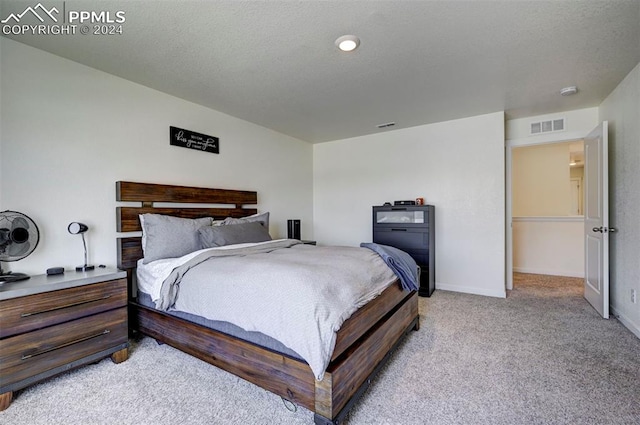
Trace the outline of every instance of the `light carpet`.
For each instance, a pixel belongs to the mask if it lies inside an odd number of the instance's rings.
[[[615,319],[603,320],[582,297],[582,280],[535,275],[517,274],[514,288],[505,300],[436,290],[431,298],[420,298],[421,326],[419,332],[411,332],[347,418],[348,424],[640,424],[640,340]],[[313,414],[302,407],[290,412],[279,397],[168,346],[158,345],[149,337],[131,346],[129,360],[116,365],[108,359],[32,386],[18,393],[10,407],[0,414],[0,424],[14,425],[63,424],[313,424]]]

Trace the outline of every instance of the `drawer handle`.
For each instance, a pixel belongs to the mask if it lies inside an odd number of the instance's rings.
[[[406,232],[408,230],[405,228],[392,228],[391,231],[402,231]]]
[[[34,312],[22,313],[20,317],[28,317],[34,315],[41,314],[73,307],[98,301],[102,301],[111,297],[111,294],[103,297],[90,300],[73,303],[53,308]]]
[[[21,360],[25,360],[44,354],[66,347],[72,345],[102,336],[110,333],[110,330],[105,330],[99,333],[81,338],[62,344],[58,346],[43,350],[32,354],[26,355],[22,355]]]

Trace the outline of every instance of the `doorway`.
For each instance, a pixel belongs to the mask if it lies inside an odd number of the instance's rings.
[[[506,278],[507,290],[513,289],[513,272],[584,278],[584,227],[583,206],[584,147],[582,139],[571,139],[539,142],[534,143],[507,141],[506,154],[507,184],[507,274]]]
[[[584,297],[604,319],[609,318],[609,234],[618,230],[609,226],[608,163],[608,121],[603,121],[586,135],[570,139],[555,141],[557,142],[584,140],[584,206],[583,210],[584,262]],[[506,245],[506,290],[513,290],[514,252],[514,220],[512,200],[514,192],[512,178],[514,149],[521,146],[541,145],[554,143],[547,138],[535,140],[524,139],[506,141]]]

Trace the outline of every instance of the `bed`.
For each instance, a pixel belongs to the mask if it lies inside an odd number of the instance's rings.
[[[192,219],[211,217],[216,220],[245,217],[257,214],[257,193],[253,191],[242,191],[118,181],[116,185],[116,201],[127,204],[116,207],[117,229],[122,235],[117,238],[118,268],[127,271],[130,291],[129,318],[131,332],[136,335],[146,335],[205,361],[255,384],[313,412],[315,424],[339,424],[369,385],[373,377],[386,362],[403,337],[412,330],[419,330],[418,298],[417,291],[403,291],[398,281],[390,285],[379,295],[353,313],[338,330],[330,360],[320,380],[314,375],[309,364],[291,353],[238,336],[224,330],[214,329],[187,316],[180,317],[137,299],[135,283],[136,268],[143,255],[141,236],[127,236],[126,232],[141,232],[140,214],[155,214]]]

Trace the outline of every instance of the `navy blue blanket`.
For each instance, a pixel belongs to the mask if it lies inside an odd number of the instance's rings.
[[[399,278],[403,289],[408,291],[417,290],[419,285],[417,281],[418,277],[417,265],[415,261],[410,255],[403,251],[394,247],[373,243],[361,243],[359,246],[370,249],[379,254],[385,262],[394,272]]]

